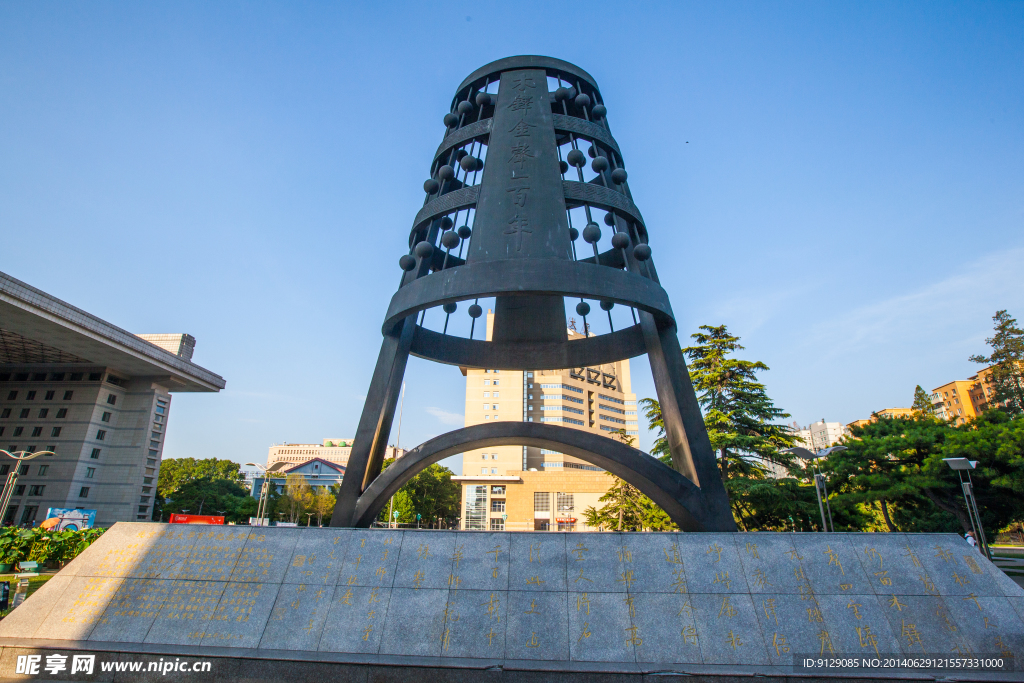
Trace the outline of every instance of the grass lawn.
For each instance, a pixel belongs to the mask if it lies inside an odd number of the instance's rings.
[[[41,586],[52,577],[56,575],[56,572],[52,572],[29,578],[29,584],[26,597],[30,596]],[[18,580],[14,574],[4,574],[0,576],[0,582],[10,582],[10,593],[9,602],[13,604],[15,592]],[[5,616],[11,609],[0,611],[0,616]]]

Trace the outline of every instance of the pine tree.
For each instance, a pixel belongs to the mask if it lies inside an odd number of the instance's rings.
[[[934,412],[934,406],[928,393],[918,384],[915,389],[912,410],[916,414],[931,416]]]
[[[988,383],[994,391],[989,398],[990,404],[1001,406],[1004,411],[1011,415],[1024,415],[1024,332],[1017,325],[1017,321],[1004,309],[997,312],[993,317],[995,334],[985,342],[993,349],[989,356],[975,355],[970,357],[970,361],[983,364],[991,365],[991,374]]]

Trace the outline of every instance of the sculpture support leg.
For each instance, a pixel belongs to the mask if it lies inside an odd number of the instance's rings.
[[[675,469],[699,485],[713,526],[709,531],[732,531],[736,529],[725,488],[718,468],[695,393],[691,383],[675,328],[659,329],[653,315],[642,310],[639,315],[668,440]]]
[[[337,502],[332,517],[331,526],[351,526],[358,499],[364,489],[380,473],[416,325],[415,316],[409,316],[397,327],[393,334],[385,335],[353,443]]]

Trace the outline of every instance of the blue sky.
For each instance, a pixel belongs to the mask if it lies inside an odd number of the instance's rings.
[[[852,421],[880,408],[909,404],[916,383],[928,389],[975,372],[967,356],[984,351],[993,313],[1004,307],[1024,320],[1024,3],[826,3],[482,3],[109,3],[4,2],[0,10],[0,269],[132,332],[189,332],[199,339],[194,361],[226,377],[227,390],[217,395],[178,394],[164,457],[214,457],[261,461],[273,442],[352,436],[379,346],[382,317],[398,280],[397,266],[454,88],[476,67],[511,54],[548,54],[579,64],[599,80],[662,277],[685,337],[702,324],[728,324],[747,347],[743,357],[766,361],[769,393],[797,422]],[[458,370],[413,359],[409,365],[402,443],[409,447],[461,423],[465,386]],[[654,395],[647,361],[633,360],[634,389],[640,397]]]

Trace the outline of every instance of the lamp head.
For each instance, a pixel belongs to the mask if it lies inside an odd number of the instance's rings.
[[[960,457],[962,458],[944,458],[943,460],[951,469],[959,471],[970,470],[974,470],[978,462],[979,461],[971,461],[966,458]]]
[[[781,450],[780,452],[785,453],[792,454],[804,460],[810,460],[816,458],[816,454],[805,448],[801,447],[793,447],[791,448]]]

